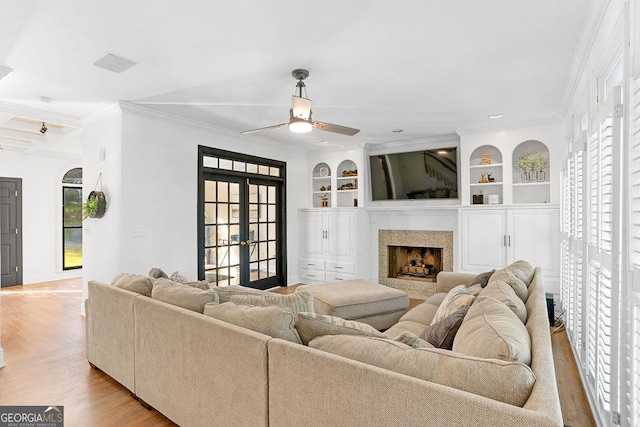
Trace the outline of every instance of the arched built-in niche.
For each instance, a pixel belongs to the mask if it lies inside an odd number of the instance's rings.
[[[512,160],[513,204],[531,203],[549,203],[550,199],[550,156],[548,146],[539,140],[526,140],[517,145],[513,151]],[[538,154],[546,161],[546,165],[541,169],[539,167],[532,170],[521,171],[517,166],[519,160],[523,158],[527,153],[532,154]]]
[[[499,149],[491,145],[484,145],[475,149],[470,156],[470,186],[471,204],[503,203],[503,161],[502,154]]]
[[[313,207],[322,207],[322,202],[326,199],[327,203],[325,207],[331,206],[331,168],[325,163],[318,163],[314,168],[312,174],[312,185]]]

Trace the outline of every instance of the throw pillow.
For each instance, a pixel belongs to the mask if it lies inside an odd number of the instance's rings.
[[[184,283],[188,281],[188,280],[185,276],[181,275],[178,271],[174,271],[169,277],[170,280],[176,282],[180,283]]]
[[[491,270],[492,271],[481,273],[479,274],[470,281],[470,285],[480,284],[483,288],[487,285],[489,280],[492,275],[496,270],[495,269]]]
[[[471,357],[445,350],[433,348],[415,349],[394,341],[378,338],[355,336],[322,336],[313,340],[309,346],[314,348],[412,377],[454,388],[501,402],[522,407],[526,403],[537,379],[529,367],[523,364],[492,359],[482,359]]]
[[[153,278],[168,278],[168,277],[164,271],[159,268],[152,268],[149,272],[149,274],[148,275]]]
[[[118,275],[112,280],[111,285],[120,288],[128,290],[151,298],[152,293],[153,283],[151,278],[147,276],[128,273],[123,273]]]
[[[413,334],[409,332],[404,332],[393,340],[399,342],[414,348],[434,348],[434,345]]]
[[[254,295],[262,295],[266,293],[265,291],[259,290],[238,285],[232,285],[228,286],[213,286],[212,288],[218,295],[220,303],[229,302],[231,297],[235,295],[245,295],[249,294]]]
[[[302,342],[295,328],[295,316],[288,310],[277,306],[260,307],[241,305],[237,305],[231,302],[224,302],[226,303],[216,305],[210,304],[205,307],[204,314],[211,317],[267,335],[274,338],[278,338],[300,344]]]
[[[496,280],[483,289],[476,301],[478,301],[482,298],[489,297],[493,298],[503,303],[515,313],[522,322],[524,324],[526,324],[527,316],[527,310],[524,303],[522,301],[516,294],[512,287],[501,280]]]
[[[314,312],[314,302],[313,295],[308,291],[301,291],[286,295],[284,295],[267,292],[260,295],[254,295],[250,294],[244,295],[235,295],[230,297],[230,301],[239,304],[263,307],[270,306],[276,306],[288,309],[296,316],[299,312]]]
[[[470,294],[477,297],[483,288],[482,285],[478,284],[476,284],[474,285],[468,286],[467,289],[469,293]]]
[[[506,283],[512,287],[516,294],[522,301],[522,302],[526,302],[528,295],[528,290],[526,284],[519,279],[510,271],[506,269],[502,269],[497,271],[490,277],[489,283],[492,283],[498,280],[500,280]]]
[[[218,302],[218,296],[210,289],[206,290],[200,289],[184,284],[172,282],[167,279],[156,279],[151,294],[152,298],[174,305],[182,307],[196,312],[203,313],[205,304],[213,302]]]
[[[313,339],[319,336],[328,335],[350,335],[373,336],[382,338],[386,338],[386,336],[371,326],[367,324],[351,320],[346,320],[338,317],[308,312],[300,312],[297,316],[295,326],[304,344],[307,345]]]
[[[463,307],[440,321],[426,328],[420,336],[420,338],[435,347],[444,349],[451,350],[455,336],[463,320],[469,309],[469,307]]]
[[[207,281],[183,282],[185,283],[173,281],[167,278],[161,278],[163,277],[153,280],[154,286],[159,283],[167,285],[186,285],[195,288],[205,290],[209,290],[211,289]]]
[[[454,339],[452,351],[470,356],[519,362],[529,365],[531,362],[531,343],[529,334],[526,328],[520,320],[505,304],[492,298],[488,297],[475,302],[470,308]]]
[[[436,323],[455,312],[457,310],[464,307],[469,307],[474,301],[475,297],[469,294],[466,285],[459,285],[450,290],[440,305],[434,317],[431,322],[431,326]]]
[[[518,260],[505,268],[510,271],[524,283],[528,287],[533,279],[534,273],[534,269],[531,264],[524,260]]]

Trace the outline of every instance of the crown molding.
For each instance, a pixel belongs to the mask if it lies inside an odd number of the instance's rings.
[[[552,116],[536,119],[514,122],[505,122],[501,124],[486,125],[457,129],[456,132],[462,137],[472,134],[485,133],[492,133],[511,130],[517,130],[529,127],[535,127],[557,125],[557,126],[562,125],[562,121],[560,115]]]
[[[121,100],[118,104],[122,111],[142,117],[160,121],[168,121],[194,128],[197,128],[216,135],[223,134],[239,140],[250,140],[257,143],[266,143],[280,149],[288,151],[293,151],[305,154],[308,150],[286,144],[249,135],[241,135],[234,131],[211,124],[165,112],[137,104]]]

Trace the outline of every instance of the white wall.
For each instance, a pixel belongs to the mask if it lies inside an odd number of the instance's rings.
[[[43,156],[37,154],[25,154],[4,149],[0,155],[0,177],[22,179],[22,233],[23,283],[27,285],[39,282],[82,276],[82,270],[74,270],[62,271],[62,178],[66,172],[73,168],[82,166],[80,158]]]
[[[124,112],[114,107],[100,119],[85,128],[85,182],[92,185],[92,178],[102,172],[108,200],[108,210],[103,218],[89,220],[89,235],[85,240],[85,289],[87,280],[110,281],[117,273],[126,272],[145,274],[153,267],[160,267],[168,273],[179,271],[188,278],[197,278],[197,201],[198,145],[214,147],[287,162],[288,250],[288,283],[296,283],[298,250],[297,209],[304,206],[297,196],[307,189],[306,155],[292,150],[274,147],[258,140],[206,127],[171,117],[163,117],[145,110],[123,105]],[[106,148],[105,162],[95,163],[95,157],[101,148]],[[133,229],[143,230],[144,236],[133,236]]]

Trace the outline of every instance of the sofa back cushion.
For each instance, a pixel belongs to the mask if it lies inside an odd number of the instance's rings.
[[[470,308],[461,325],[454,339],[452,350],[470,356],[519,362],[530,365],[531,361],[531,344],[529,334],[525,326],[515,314],[503,303],[492,298],[488,297],[474,303]]]
[[[386,336],[371,326],[367,324],[352,320],[347,320],[333,316],[302,312],[297,314],[297,318],[295,326],[304,344],[307,345],[310,341],[319,336],[328,335],[353,335],[372,336],[385,338]]]
[[[513,288],[516,294],[522,301],[522,302],[526,302],[528,297],[528,292],[527,285],[510,271],[505,268],[497,271],[493,274],[489,280],[489,284],[490,284],[498,280],[500,280],[506,283]]]
[[[416,349],[394,341],[378,338],[355,336],[339,336],[318,337],[310,342],[311,347],[395,372],[479,395],[502,402],[522,407],[527,400],[535,383],[536,378],[529,367],[521,363],[471,357],[445,350],[426,348]]]
[[[153,279],[148,276],[128,273],[121,273],[112,279],[111,285],[117,287],[131,291],[148,297],[152,297]]]
[[[230,301],[238,304],[262,307],[273,306],[278,306],[290,310],[296,317],[299,312],[314,313],[314,299],[312,294],[308,291],[298,291],[291,294],[284,295],[266,292],[259,294],[254,294],[234,295],[230,297]]]
[[[235,295],[262,295],[267,292],[260,290],[246,287],[238,285],[231,285],[229,286],[213,286],[212,288],[217,295],[218,295],[220,304],[227,302],[229,302],[231,297]]]
[[[474,277],[469,283],[469,285],[474,285],[479,284],[482,288],[486,287],[490,278],[495,271],[495,269],[491,269],[493,270],[487,272],[481,273]]]
[[[205,315],[270,336],[274,338],[278,338],[300,344],[302,343],[300,337],[295,328],[295,317],[290,310],[275,306],[262,307],[241,305],[236,305],[233,301],[220,304],[208,304],[203,311]]]
[[[153,286],[151,297],[158,300],[174,305],[182,307],[196,312],[203,313],[204,307],[207,303],[218,303],[218,296],[210,289],[205,290],[184,284],[173,282],[167,279],[161,278],[156,280]]]
[[[430,324],[432,325],[442,320],[452,314],[459,309],[465,307],[469,307],[475,299],[475,297],[469,294],[467,287],[463,283],[450,290],[439,306]]]
[[[534,269],[532,265],[528,262],[524,260],[518,260],[506,267],[506,269],[510,271],[524,283],[528,287],[531,283],[532,279],[534,275]]]
[[[516,314],[523,324],[526,324],[527,316],[527,310],[524,303],[522,301],[516,294],[512,287],[503,281],[498,279],[486,287],[482,291],[478,296],[478,300],[482,299],[486,297],[490,297],[502,302]]]

